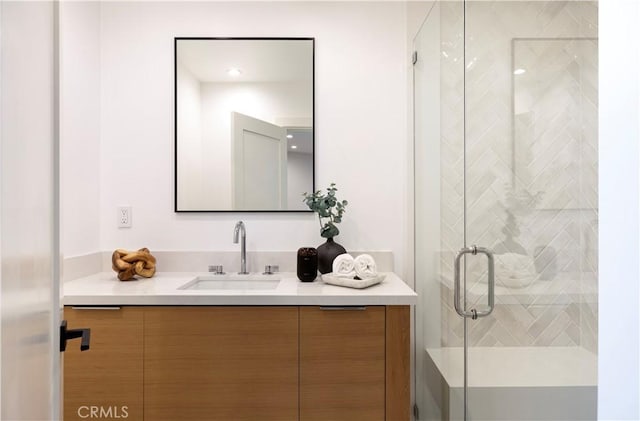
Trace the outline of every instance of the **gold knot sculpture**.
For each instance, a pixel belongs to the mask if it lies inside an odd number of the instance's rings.
[[[112,255],[112,269],[118,273],[118,279],[122,281],[126,281],[134,279],[134,275],[138,275],[146,278],[150,278],[156,273],[156,259],[147,248],[143,248],[136,251],[129,251],[122,249],[115,250]]]

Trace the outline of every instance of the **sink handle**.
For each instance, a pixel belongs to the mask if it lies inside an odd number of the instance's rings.
[[[263,273],[264,275],[268,275],[276,273],[279,271],[279,265],[265,265],[265,268]]]
[[[223,267],[223,265],[209,265],[208,267],[208,271],[213,273],[216,275],[224,275],[225,273]]]

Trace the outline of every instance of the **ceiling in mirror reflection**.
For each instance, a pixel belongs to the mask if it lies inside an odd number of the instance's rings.
[[[314,160],[313,39],[187,39],[177,38],[175,46],[176,132],[176,211],[308,211],[301,199],[302,193],[314,190]],[[237,74],[231,76],[230,69],[237,69]]]
[[[235,82],[241,80],[247,82],[311,82],[313,75],[313,63],[310,59],[310,43],[297,40],[260,41],[252,40],[217,40],[213,42],[204,42],[200,40],[180,40],[178,58],[193,74],[200,82]],[[231,69],[236,69],[240,71],[240,75],[234,76],[227,73]]]

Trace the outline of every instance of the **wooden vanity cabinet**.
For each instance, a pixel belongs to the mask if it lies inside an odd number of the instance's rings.
[[[125,307],[115,310],[77,310],[67,307],[64,312],[70,328],[91,328],[91,350],[80,353],[77,342],[70,342],[64,355],[64,414],[66,420],[81,419],[80,406],[111,408],[111,415],[101,419],[168,420],[257,420],[408,421],[410,417],[409,351],[410,331],[409,306],[328,307],[306,306],[150,306],[145,307]],[[122,406],[127,406],[127,417],[122,412]]]
[[[144,353],[144,403],[146,420],[208,420],[285,421],[298,419],[298,307],[270,307],[149,307],[145,314]]]
[[[81,353],[79,339],[68,342],[63,358],[64,383],[63,390],[64,420],[83,420],[92,416],[107,419],[127,418],[134,420],[143,420],[143,308],[133,307],[125,307],[79,308],[65,307],[64,314],[69,329],[91,328],[90,349]]]

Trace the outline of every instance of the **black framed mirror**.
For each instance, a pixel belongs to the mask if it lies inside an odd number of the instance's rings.
[[[315,145],[314,126],[315,38],[209,38],[175,37],[174,43],[175,212],[310,212],[302,200],[302,193],[315,191]]]

